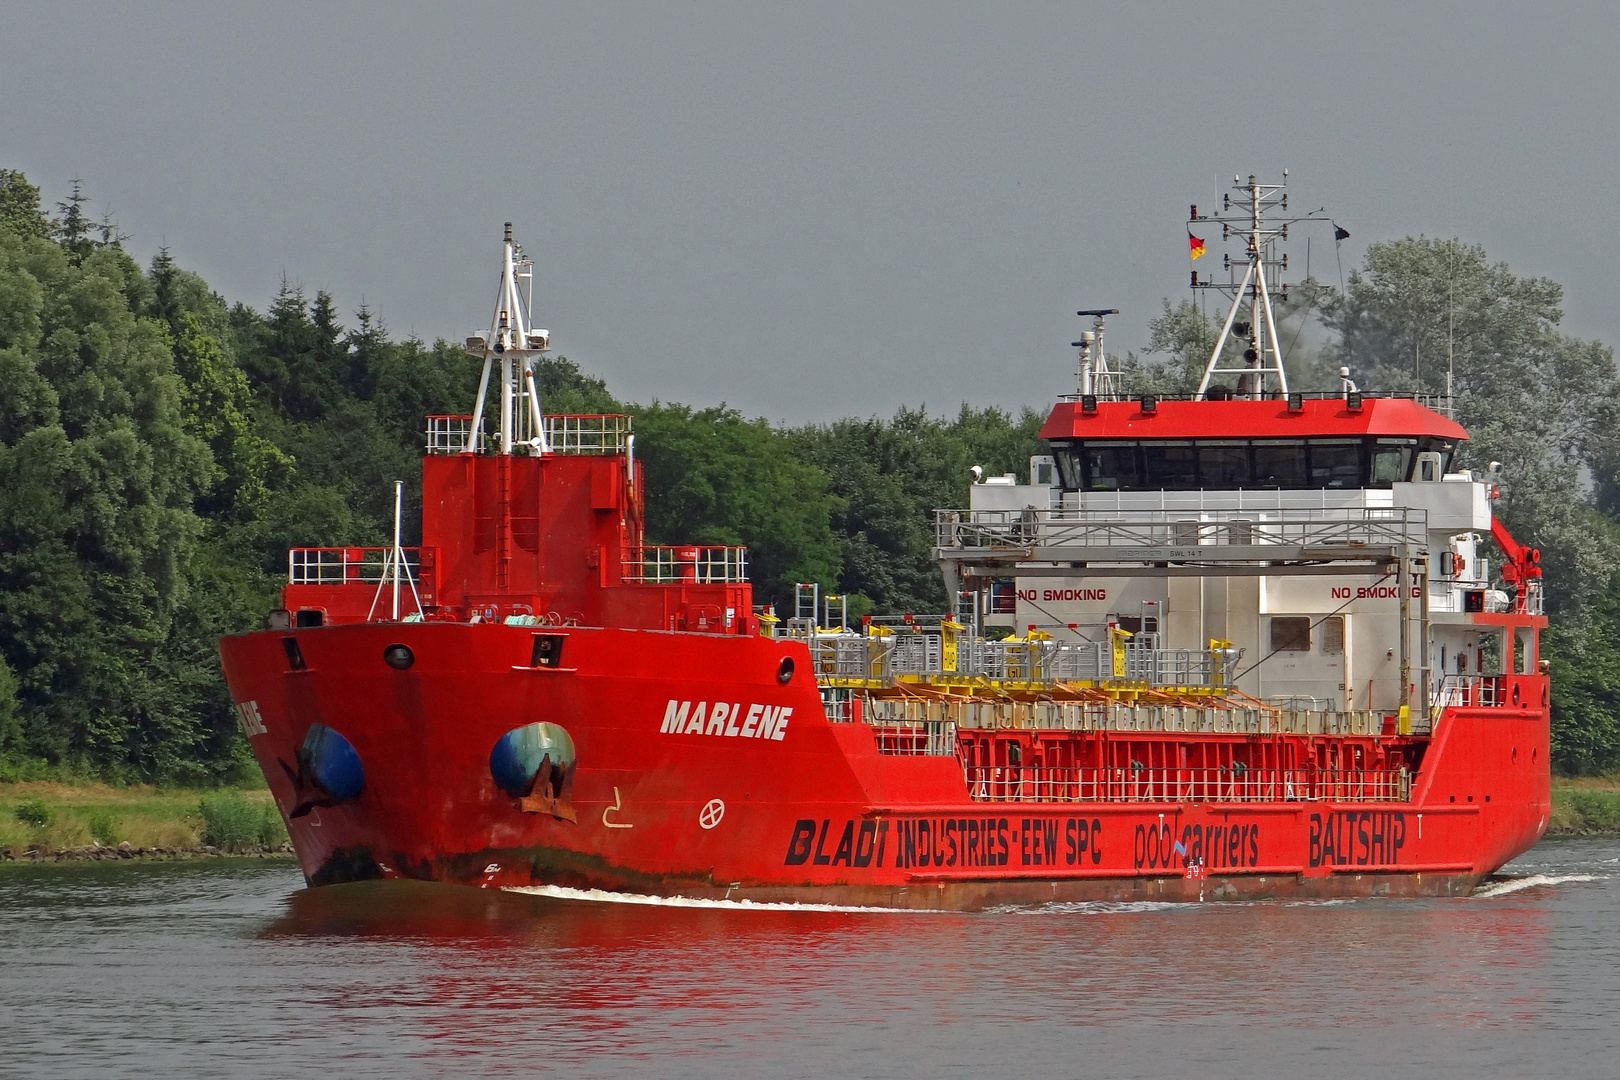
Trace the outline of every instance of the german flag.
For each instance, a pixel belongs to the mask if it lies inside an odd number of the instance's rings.
[[[1188,236],[1188,240],[1190,256],[1192,260],[1197,260],[1205,254],[1205,244],[1204,240],[1193,235],[1189,229]]]

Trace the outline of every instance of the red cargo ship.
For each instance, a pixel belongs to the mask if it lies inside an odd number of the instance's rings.
[[[227,683],[311,885],[399,876],[493,887],[555,885],[657,895],[951,909],[1070,900],[1460,894],[1541,837],[1549,813],[1548,680],[1539,658],[1539,553],[1518,546],[1490,514],[1491,478],[1449,470],[1462,428],[1417,400],[1344,391],[1327,397],[1288,392],[1270,321],[1272,251],[1262,216],[1277,191],[1250,181],[1250,260],[1197,399],[1121,398],[1097,336],[1083,336],[1079,390],[1053,408],[1026,485],[1006,476],[973,484],[971,507],[937,513],[937,549],[957,610],[844,625],[831,600],[803,587],[794,619],[755,609],[742,549],[646,544],[641,479],[629,417],[543,415],[530,368],[549,336],[529,326],[520,287],[529,266],[507,231],[496,325],[467,344],[485,369],[473,417],[429,417],[420,547],[294,549],[283,604],[266,630],[221,641]],[[1488,533],[1506,556],[1496,588],[1482,551]],[[1221,368],[1226,337],[1248,338],[1245,361]],[[482,431],[492,381],[500,403],[495,437]]]

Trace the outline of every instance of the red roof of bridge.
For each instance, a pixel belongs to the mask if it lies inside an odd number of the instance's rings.
[[[1362,410],[1351,412],[1342,397],[1303,401],[1300,411],[1290,411],[1285,400],[1159,401],[1155,413],[1143,413],[1140,401],[1101,401],[1094,413],[1083,413],[1080,401],[1057,403],[1039,434],[1045,440],[1092,439],[1285,438],[1366,436],[1433,437],[1450,440],[1466,440],[1468,434],[1459,424],[1408,398],[1364,398]]]

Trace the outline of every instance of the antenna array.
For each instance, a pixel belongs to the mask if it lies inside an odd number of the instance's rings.
[[[1246,181],[1234,176],[1233,193],[1223,195],[1221,213],[1201,216],[1196,205],[1192,205],[1188,223],[1189,237],[1194,227],[1208,229],[1219,223],[1223,242],[1234,238],[1244,243],[1244,253],[1238,258],[1222,255],[1228,281],[1201,277],[1196,268],[1191,273],[1192,289],[1211,289],[1233,298],[1198,389],[1199,397],[1211,396],[1210,385],[1214,375],[1238,374],[1236,397],[1255,399],[1271,396],[1268,379],[1276,380],[1275,393],[1287,395],[1288,389],[1272,306],[1273,298],[1286,301],[1288,288],[1282,278],[1288,267],[1288,255],[1277,251],[1279,242],[1287,240],[1289,226],[1307,218],[1279,219],[1288,211],[1287,170],[1283,173],[1284,184],[1262,185],[1252,173]],[[1219,364],[1229,336],[1247,340],[1240,367],[1223,367]],[[1250,320],[1241,323],[1236,317],[1247,302]],[[1245,269],[1241,277],[1235,271],[1240,264]],[[1224,388],[1218,386],[1215,393],[1225,396]]]

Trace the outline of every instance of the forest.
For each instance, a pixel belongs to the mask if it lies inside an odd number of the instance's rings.
[[[144,268],[127,253],[115,221],[94,217],[79,186],[49,206],[21,172],[0,170],[0,779],[67,773],[119,781],[202,784],[239,779],[253,770],[219,671],[217,637],[262,626],[285,577],[289,545],[382,543],[392,530],[392,481],[418,474],[425,414],[468,410],[479,371],[457,344],[396,339],[367,307],[343,313],[332,296],[285,281],[263,311],[226,300],[162,249]],[[1333,389],[1344,365],[1365,390],[1440,392],[1451,379],[1459,419],[1471,432],[1460,467],[1505,464],[1498,512],[1521,540],[1542,547],[1551,625],[1543,650],[1552,661],[1555,766],[1572,775],[1620,770],[1620,378],[1609,346],[1562,333],[1559,284],[1515,275],[1476,244],[1418,236],[1374,243],[1340,288],[1307,280],[1279,310],[1291,381],[1305,389]],[[789,604],[793,581],[814,582],[850,598],[850,614],[942,611],[948,604],[931,550],[933,508],[966,505],[970,466],[1022,474],[1038,448],[1043,402],[1015,414],[965,404],[952,416],[905,408],[894,414],[783,428],[720,405],[621,402],[600,379],[560,356],[542,363],[541,394],[549,412],[630,412],[647,475],[649,536],[653,541],[746,544],[758,601]],[[1132,392],[1190,392],[1216,339],[1216,327],[1197,305],[1166,300],[1141,349],[1116,358]]]

